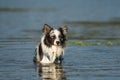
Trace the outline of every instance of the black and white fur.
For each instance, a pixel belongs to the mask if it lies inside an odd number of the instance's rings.
[[[45,24],[43,30],[43,37],[42,35],[41,40],[39,44],[37,45],[36,50],[36,57],[35,55],[34,60],[35,62],[46,63],[61,63],[63,59],[64,49],[66,42],[67,27],[65,26],[61,27],[58,29],[54,29],[50,26],[47,24]]]

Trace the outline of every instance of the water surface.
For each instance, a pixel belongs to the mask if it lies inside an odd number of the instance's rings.
[[[112,24],[105,25],[101,23],[100,25],[92,24],[81,24],[81,21],[106,21],[113,20],[113,18],[119,20],[120,15],[118,14],[120,13],[118,9],[119,5],[119,0],[115,0],[114,2],[111,0],[102,0],[93,2],[93,1],[82,0],[60,1],[52,0],[54,1],[26,0],[27,1],[21,0],[19,1],[15,0],[11,0],[9,1],[5,0],[1,0],[0,3],[0,80],[49,80],[47,79],[54,80],[120,80],[120,26],[118,25],[110,25]],[[42,28],[45,23],[47,23],[57,28],[63,25],[68,25],[69,27],[68,39],[67,46],[65,50],[65,52],[63,64],[58,64],[42,65],[44,66],[39,65],[35,65],[32,60],[33,60],[33,57],[36,44],[40,41],[40,37],[42,34]],[[93,14],[91,13],[89,12],[93,12]]]

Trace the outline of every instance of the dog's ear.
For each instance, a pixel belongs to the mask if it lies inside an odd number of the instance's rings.
[[[43,32],[44,34],[48,34],[53,28],[47,24],[44,24]]]
[[[68,27],[66,26],[63,26],[60,28],[59,29],[64,35],[66,35],[68,31]]]

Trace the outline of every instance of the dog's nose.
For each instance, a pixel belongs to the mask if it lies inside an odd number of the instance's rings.
[[[56,41],[56,44],[59,45],[61,43],[58,41]]]

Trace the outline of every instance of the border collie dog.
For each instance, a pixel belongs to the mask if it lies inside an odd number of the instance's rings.
[[[43,33],[43,37],[42,35],[40,43],[37,45],[35,52],[34,59],[33,58],[34,62],[47,63],[62,63],[64,51],[64,49],[66,42],[67,38],[66,40],[66,36],[68,28],[65,26],[61,27],[58,29],[54,29],[50,26],[48,24],[44,24]]]

